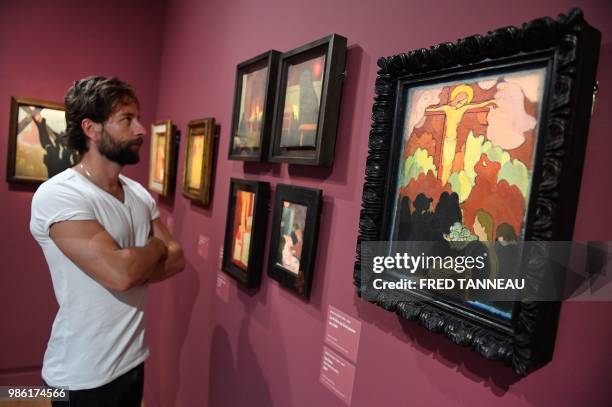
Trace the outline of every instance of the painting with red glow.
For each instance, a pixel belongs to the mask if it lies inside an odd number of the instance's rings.
[[[255,194],[251,192],[240,190],[235,191],[235,203],[233,220],[232,249],[231,259],[232,263],[246,271],[248,267],[248,263],[250,251],[251,234],[253,223],[253,215]]]
[[[266,92],[266,84],[268,72],[268,66],[242,75],[238,125],[234,135],[233,146],[233,154],[240,154],[245,148],[252,149],[260,148],[261,142],[261,137],[265,98]]]

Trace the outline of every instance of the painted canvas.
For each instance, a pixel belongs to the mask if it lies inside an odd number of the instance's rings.
[[[486,247],[489,252],[488,278],[496,278],[501,271],[497,268],[496,246],[512,244],[523,237],[533,171],[535,146],[541,112],[546,73],[545,67],[480,77],[464,80],[416,86],[407,89],[401,158],[397,176],[394,218],[392,224],[391,239],[401,241],[460,241],[467,245]],[[473,305],[507,318],[511,317],[508,309],[504,310],[474,301]]]
[[[205,135],[200,133],[194,133],[190,140],[189,153],[190,151],[188,170],[188,188],[196,190],[200,189],[202,180],[202,172],[203,162],[205,155]]]
[[[155,165],[153,175],[154,182],[161,183],[164,181],[165,173],[165,164],[166,156],[165,152],[166,138],[166,133],[156,133],[154,137],[155,148],[154,153],[155,154],[154,159],[155,160],[154,165]]]
[[[242,85],[240,97],[239,116],[238,127],[234,135],[233,144],[234,154],[238,154],[244,149],[253,149],[260,148],[261,144],[264,108],[267,86],[268,66],[242,75]]]
[[[305,223],[308,208],[306,206],[286,201],[284,200],[280,228],[280,236],[277,257],[277,264],[296,275],[299,273],[303,244]]]
[[[188,123],[186,150],[185,154],[186,160],[184,169],[183,188],[183,195],[195,202],[202,205],[209,205],[212,186],[212,177],[215,125],[214,118],[195,119]]]
[[[65,113],[61,104],[23,99],[13,98],[12,102],[10,143],[9,150],[9,180],[23,182],[41,182],[55,175],[72,166],[76,163],[76,155],[66,146],[62,137],[66,129]]]
[[[253,218],[255,197],[255,193],[243,190],[236,190],[236,193],[233,220],[231,255],[231,259],[232,263],[246,271],[248,268],[248,263],[250,251],[251,235],[253,224]]]
[[[319,113],[326,55],[322,55],[300,63],[289,65],[287,73],[287,83],[285,93],[280,147],[289,148],[315,148]]]
[[[150,190],[159,194],[165,196],[173,192],[175,175],[174,148],[174,127],[171,121],[166,121],[152,123],[151,128],[150,162],[148,186]]]

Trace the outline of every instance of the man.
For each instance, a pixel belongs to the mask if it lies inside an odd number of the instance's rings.
[[[30,230],[42,249],[50,270],[55,293],[59,306],[43,361],[42,378],[48,386],[69,388],[70,406],[140,406],[144,379],[143,363],[149,352],[144,340],[144,315],[147,285],[170,277],[184,268],[183,251],[159,218],[159,213],[154,200],[140,184],[120,174],[123,166],[137,163],[145,129],[140,122],[138,99],[130,86],[115,78],[89,77],[75,82],[66,95],[67,145],[79,153],[80,162],[43,183],[33,197]]]

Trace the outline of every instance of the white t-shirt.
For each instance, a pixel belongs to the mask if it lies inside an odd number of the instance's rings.
[[[120,174],[125,197],[123,203],[97,186],[84,176],[72,169],[68,169],[43,183],[34,194],[31,214],[30,231],[41,247],[49,267],[59,310],[54,321],[50,338],[44,357],[42,376],[48,385],[76,390],[98,387],[108,383],[141,363],[148,357],[149,351],[144,339],[145,329],[144,313],[147,287],[143,285],[135,287],[125,292],[119,292],[107,289],[91,276],[79,268],[61,252],[49,236],[49,227],[56,222],[71,220],[97,220],[122,248],[144,246],[147,242],[152,221],[160,216],[154,200],[145,188],[138,183]]]

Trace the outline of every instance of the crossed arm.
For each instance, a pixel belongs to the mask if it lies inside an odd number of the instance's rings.
[[[185,265],[184,255],[181,247],[176,241],[161,220],[158,218],[152,222],[153,237],[158,238],[166,245],[167,251],[167,256],[165,261],[160,261],[147,281],[150,283],[162,281],[182,271]]]
[[[159,219],[152,221],[153,234],[144,247],[130,247],[121,249],[107,231],[96,221],[66,221],[53,224],[50,229],[50,237],[64,254],[75,264],[90,275],[107,288],[118,291],[126,291],[145,282],[154,282],[161,281],[181,271],[185,263],[182,249]]]

